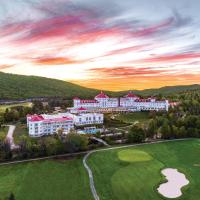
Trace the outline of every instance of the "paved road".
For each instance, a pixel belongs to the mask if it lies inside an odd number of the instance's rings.
[[[177,139],[175,140],[166,140],[158,141],[147,143],[134,144],[121,146],[116,147],[112,147],[103,149],[99,149],[91,151],[86,154],[83,159],[83,164],[88,173],[89,179],[90,188],[93,196],[94,200],[100,200],[100,198],[97,193],[94,183],[94,180],[92,171],[87,163],[87,160],[89,156],[93,153],[101,151],[106,151],[116,149],[126,148],[131,147],[145,145],[161,143],[167,142],[182,141],[187,140],[191,140],[189,139]]]
[[[6,139],[10,142],[11,150],[18,148],[19,146],[14,143],[14,139],[13,136],[16,126],[14,125],[7,125],[9,128],[6,138]]]

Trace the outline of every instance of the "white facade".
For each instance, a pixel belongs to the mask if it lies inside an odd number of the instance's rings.
[[[91,124],[103,124],[104,116],[103,114],[97,113],[85,113],[87,114],[82,114],[74,115],[74,125],[79,126],[81,126]]]
[[[150,110],[154,110],[158,111],[160,110],[164,110],[168,111],[169,104],[168,100],[157,100],[154,98],[142,99],[139,97],[131,93],[128,93],[125,97],[117,98],[110,98],[102,92],[101,93],[97,95],[94,99],[95,100],[82,100],[78,98],[77,97],[73,99],[74,105],[73,109],[86,109],[90,110],[96,108],[98,111],[98,109],[107,108],[124,108],[128,110],[126,111],[135,111]]]
[[[75,108],[82,108],[80,107],[89,108],[111,108],[118,107],[119,105],[119,99],[117,98],[110,98],[102,92],[101,93],[96,96],[95,96],[94,100],[82,100],[78,98],[77,97],[73,99],[74,107]]]
[[[29,130],[29,135],[33,137],[39,137],[45,135],[51,135],[55,133],[61,128],[66,135],[72,128],[73,130],[75,126],[81,126],[93,124],[103,124],[104,117],[103,114],[95,113],[78,114],[64,113],[58,113],[60,114],[48,115],[45,114],[41,115],[28,115],[27,118],[27,126]]]

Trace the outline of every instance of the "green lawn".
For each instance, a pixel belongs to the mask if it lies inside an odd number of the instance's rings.
[[[78,159],[63,161],[37,161],[29,163],[23,164],[11,165],[3,167],[0,167],[0,199],[4,199],[12,192],[13,192],[17,200],[93,200],[90,192],[88,176],[87,173],[83,167],[81,157],[80,159],[76,158]]]
[[[26,124],[17,123],[16,125],[16,129],[15,129],[14,133],[13,137],[14,135],[14,140],[16,144],[18,144],[20,139],[20,136],[24,136],[22,135],[28,136],[28,130]]]
[[[27,102],[23,103],[16,104],[6,105],[0,105],[0,113],[6,112],[4,111],[8,108],[9,108],[17,106],[31,107],[32,105],[32,103],[30,102]]]
[[[142,123],[148,121],[149,119],[149,112],[135,112],[131,113],[122,113],[117,115],[116,118],[118,120],[122,121],[126,123],[132,123],[137,122],[137,121]]]
[[[183,196],[178,199],[183,200],[196,200],[200,199],[200,155],[200,139],[183,141],[170,142],[159,144],[144,145],[136,147],[106,151],[93,153],[89,158],[88,162],[91,167],[94,174],[94,179],[96,188],[101,200],[160,200],[165,198],[158,194],[156,190],[158,186],[161,182],[165,181],[161,174],[161,170],[164,168],[175,168],[184,173],[191,183],[183,189]]]
[[[1,127],[0,130],[0,138],[6,138],[6,136],[8,132],[8,127],[6,125],[5,127]]]

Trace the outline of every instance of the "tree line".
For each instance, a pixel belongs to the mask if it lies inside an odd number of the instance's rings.
[[[80,135],[73,132],[70,133],[66,135],[62,133],[57,132],[59,133],[49,136],[44,136],[40,138],[31,138],[28,136],[24,135],[20,136],[18,145],[20,147],[12,151],[10,147],[9,141],[0,138],[0,161],[10,160],[15,159],[24,159],[40,157],[55,155],[67,153],[71,153],[88,150],[89,145],[89,139],[88,137],[84,135]]]
[[[190,138],[200,138],[200,91],[199,90],[195,91],[191,91],[185,92],[175,95],[171,99],[177,100],[178,105],[170,108],[168,112],[150,112],[150,119],[148,123],[141,127],[140,124],[135,125],[129,132],[127,138],[129,142],[141,142],[145,140],[145,138],[156,138],[167,139]]]

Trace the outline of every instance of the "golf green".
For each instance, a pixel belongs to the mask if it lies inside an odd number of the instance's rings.
[[[200,139],[193,140],[181,141],[175,141],[156,144],[143,145],[135,147],[129,147],[129,148],[104,151],[93,153],[89,158],[88,162],[93,172],[96,190],[101,200],[155,200],[166,199],[157,193],[157,188],[160,183],[166,181],[160,172],[164,168],[175,168],[185,174],[190,183],[182,189],[183,195],[177,199],[186,200],[196,200],[200,199],[200,192],[199,188],[200,182]]]

